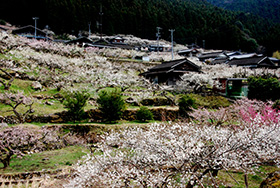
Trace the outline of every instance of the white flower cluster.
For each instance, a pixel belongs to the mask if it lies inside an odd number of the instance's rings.
[[[269,161],[279,162],[280,152],[279,124],[272,124],[269,126],[262,126],[260,121],[256,120],[251,124],[241,128],[206,126],[200,126],[194,123],[155,123],[147,128],[132,128],[109,134],[105,136],[97,154],[87,156],[83,162],[77,166],[75,175],[65,187],[136,187],[185,187],[187,184],[193,186],[203,180],[204,175],[211,179],[213,173],[222,169],[238,169],[249,173],[253,166]]]
[[[132,51],[117,49],[109,49],[97,50],[94,48],[86,50],[77,46],[71,45],[64,45],[59,43],[31,40],[6,34],[0,34],[0,38],[4,40],[0,44],[1,47],[5,48],[5,59],[1,61],[1,66],[26,74],[30,75],[32,78],[49,87],[57,87],[61,86],[65,87],[73,85],[73,83],[88,83],[88,86],[93,86],[96,88],[111,86],[128,87],[134,85],[135,87],[140,86],[146,87],[146,82],[143,86],[143,79],[138,76],[139,72],[142,72],[148,68],[140,63],[129,63],[111,62],[104,55],[112,57],[128,57],[137,55],[136,51],[130,50]]]

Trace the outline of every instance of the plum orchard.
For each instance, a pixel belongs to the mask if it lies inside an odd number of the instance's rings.
[[[22,157],[26,154],[35,153],[41,152],[46,150],[57,149],[71,145],[83,144],[85,140],[78,136],[68,133],[69,134],[64,134],[59,131],[59,129],[53,129],[46,127],[41,128],[29,126],[17,126],[13,127],[9,127],[0,129],[0,162],[3,163],[4,167],[5,168],[9,166],[11,160],[14,156],[18,157]]]
[[[139,87],[147,89],[152,89],[152,84],[142,77],[137,76],[142,72],[153,66],[137,62],[131,63],[120,63],[116,60],[123,58],[131,58],[140,55],[144,53],[133,50],[110,49],[82,48],[75,45],[67,45],[60,43],[32,40],[21,37],[0,33],[0,52],[4,55],[0,63],[0,68],[4,70],[12,70],[28,77],[27,79],[39,81],[43,85],[47,87],[53,87],[58,89],[71,87],[75,84],[88,84],[82,87],[96,88],[101,88],[111,86],[120,87],[123,89],[131,87]],[[202,68],[202,73],[189,73],[184,75],[181,81],[177,83],[176,90],[181,92],[192,91],[200,86],[212,86],[214,78],[232,77],[236,76],[241,77],[253,75],[272,74],[280,78],[280,70],[252,70],[239,67],[230,67],[227,65],[208,65],[199,61],[197,58],[194,57],[189,59]],[[158,56],[157,53],[145,54],[149,56],[151,61],[161,58],[166,61],[170,59],[171,55],[167,54]],[[176,55],[176,59],[183,58]],[[139,94],[134,95],[138,96]]]
[[[86,83],[89,87],[93,87],[97,88],[110,86],[123,87],[137,86],[144,87],[148,87],[151,85],[143,78],[138,76],[139,72],[147,69],[147,67],[140,63],[121,63],[109,61],[104,55],[108,54],[117,57],[123,55],[117,50],[98,50],[95,48],[84,49],[74,45],[66,45],[59,43],[41,41],[31,40],[21,37],[0,33],[0,49],[4,56],[0,63],[0,67],[3,69],[8,69],[26,75],[31,80],[36,80],[46,87],[54,87],[58,88],[65,87],[70,87],[74,84],[79,83]],[[137,51],[124,51],[124,55],[132,53]]]
[[[237,110],[233,112],[232,117],[235,117],[235,124],[231,124],[231,120],[227,126],[214,124],[200,124],[199,120],[188,123],[155,123],[147,128],[131,128],[106,135],[98,150],[100,150],[97,155],[88,155],[82,163],[77,166],[75,175],[65,187],[177,187],[193,187],[196,185],[202,185],[206,180],[210,181],[212,185],[218,187],[220,183],[216,177],[220,170],[229,170],[234,169],[242,171],[246,174],[252,173],[257,166],[267,162],[274,163],[279,165],[280,155],[280,115],[276,111],[272,112],[270,104],[263,104],[267,107],[261,113],[254,110],[254,116],[248,112]],[[212,117],[204,109],[205,116]],[[267,114],[274,120],[270,122]],[[248,100],[243,103],[248,105]],[[235,116],[242,113],[244,115]],[[239,106],[238,102],[235,107]],[[265,117],[267,121],[263,121]]]

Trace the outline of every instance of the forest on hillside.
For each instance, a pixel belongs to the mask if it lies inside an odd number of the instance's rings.
[[[280,0],[230,0],[206,0],[212,4],[225,9],[235,11],[240,11],[251,14],[257,15],[267,19],[270,19],[271,21],[280,23],[280,10],[279,12],[280,4]]]
[[[0,12],[0,19],[2,19],[16,25],[33,25],[35,21],[31,18],[35,16],[39,17],[38,24],[38,28],[44,28],[47,24],[57,35],[68,33],[77,35],[81,31],[88,31],[90,22],[91,31],[97,33],[101,32],[108,35],[121,34],[131,34],[141,38],[156,39],[156,27],[161,27],[161,39],[170,40],[170,34],[169,29],[175,29],[174,38],[175,42],[183,44],[196,44],[202,46],[204,40],[206,48],[218,49],[239,50],[249,52],[253,52],[257,51],[271,55],[273,51],[279,50],[280,39],[278,35],[280,32],[280,26],[272,21],[260,16],[249,14],[242,12],[235,12],[216,7],[205,0],[122,0],[118,1],[112,0],[90,0],[86,1],[78,0],[43,0],[39,2],[34,0],[12,0],[1,3]],[[102,15],[100,13],[102,8]]]

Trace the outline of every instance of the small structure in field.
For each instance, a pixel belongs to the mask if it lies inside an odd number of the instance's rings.
[[[246,97],[248,96],[248,83],[246,78],[220,78],[218,79],[217,79],[215,84],[213,88],[213,90],[223,96],[230,98],[236,98],[234,99]]]

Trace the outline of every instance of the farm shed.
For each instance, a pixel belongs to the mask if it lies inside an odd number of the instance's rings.
[[[213,90],[223,96],[231,98],[240,98],[247,97],[248,95],[248,86],[247,79],[245,78],[220,78],[218,79],[217,79],[215,84],[214,85]]]
[[[200,70],[201,68],[187,59],[185,57],[184,59],[180,59],[171,61],[167,61],[148,70],[148,71],[141,74],[142,75],[154,83],[171,85],[175,85],[177,80],[180,80],[182,75],[183,75],[189,72],[201,72]]]

